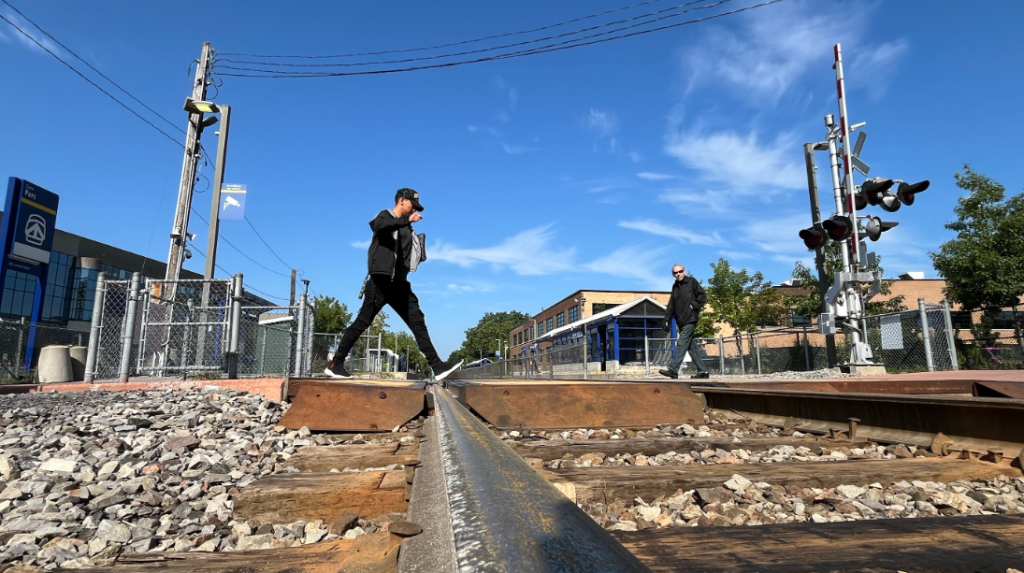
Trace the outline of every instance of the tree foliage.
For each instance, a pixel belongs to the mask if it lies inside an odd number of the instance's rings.
[[[727,260],[720,258],[717,263],[711,264],[713,275],[708,281],[706,291],[712,315],[717,322],[724,322],[740,332],[752,332],[759,326],[785,325],[788,314],[788,306],[783,295],[778,290],[771,288],[773,283],[764,280],[762,273],[758,272],[751,274],[745,269],[734,271]]]
[[[800,280],[802,287],[808,290],[808,294],[788,297],[788,304],[792,307],[795,314],[813,319],[822,312],[821,297],[817,273],[798,261],[792,273],[792,278]],[[824,246],[826,278],[829,289],[834,282],[834,274],[842,271],[842,257],[841,242],[828,241]],[[876,315],[902,311],[906,309],[903,294],[883,300],[874,300],[867,303],[865,311],[867,315]],[[883,281],[882,281],[879,294],[889,297],[893,281]],[[881,257],[876,257],[876,264],[862,270],[883,272],[881,265]]]
[[[465,330],[466,337],[460,348],[450,355],[449,360],[456,360],[463,359],[468,362],[479,359],[481,355],[493,355],[500,339],[502,351],[504,353],[504,347],[508,342],[508,335],[511,330],[531,317],[527,314],[515,310],[493,313],[486,313],[475,326]]]
[[[317,295],[313,300],[315,316],[314,323],[314,331],[318,333],[327,333],[331,334],[343,332],[348,326],[352,318],[352,314],[347,308],[346,303],[341,303],[333,297],[321,295]]]
[[[992,308],[1016,305],[1024,292],[1024,193],[1006,199],[1003,185],[965,165],[964,173],[955,173],[956,185],[969,193],[966,197],[961,197],[954,211],[958,220],[945,224],[946,228],[957,233],[956,237],[942,244],[938,252],[931,253],[933,263],[940,276],[946,279],[944,293],[949,300],[959,303],[965,309]]]

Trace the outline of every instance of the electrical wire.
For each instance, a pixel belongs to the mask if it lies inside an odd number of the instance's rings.
[[[255,292],[267,297],[279,300],[291,302],[289,298],[275,296],[255,288],[243,281],[243,286],[251,291]],[[206,254],[191,241],[189,243],[190,248],[196,251],[206,259]],[[235,275],[217,263],[215,263],[215,267],[229,276],[233,276]]]
[[[259,73],[242,73],[224,72],[219,75],[230,77],[243,77],[277,79],[337,77],[385,74],[444,68],[554,52],[603,43],[647,34],[711,20],[779,3],[786,0],[769,0],[758,4],[735,9],[705,17],[622,34],[615,36],[583,42],[582,40],[603,36],[643,25],[637,24],[584,37],[530,49],[466,60],[399,68],[345,72],[286,72],[279,70],[269,70],[223,66],[226,69],[257,72]],[[713,4],[700,7],[702,9],[718,6],[732,0],[720,0]]]
[[[270,251],[284,266],[292,271],[293,267],[287,264],[270,246],[267,242],[258,231],[253,223],[249,219],[246,215],[244,219],[249,225],[257,236]]]
[[[173,142],[180,148],[185,146],[173,136],[169,134],[138,113],[90,79],[74,67],[15,24],[2,14],[0,14],[0,20],[4,21],[20,33],[67,67],[94,87],[128,111]]]
[[[523,46],[585,33],[599,29],[626,23],[673,11],[704,2],[709,0],[692,0],[678,5],[641,15],[605,23],[560,34],[508,44],[453,53],[404,59],[363,62],[319,64],[287,63],[279,63],[226,59],[220,60],[227,63],[246,64],[258,64],[281,67],[350,67],[404,63],[433,60],[488,52]],[[637,24],[639,26],[652,23],[669,18],[677,17],[692,11],[718,5],[711,4],[707,6],[700,6]],[[224,66],[228,69],[238,69],[230,66]]]
[[[218,233],[218,239],[223,241],[230,246],[245,258],[265,270],[276,275],[281,276],[286,278],[290,278],[290,274],[281,273],[264,265],[251,257],[229,241],[222,233]],[[208,221],[193,208],[190,211],[196,216],[205,224],[209,225]]]
[[[0,0],[15,12],[23,19],[31,24],[66,51],[87,66],[102,78],[106,80],[137,103],[141,105],[146,109],[185,135],[185,130],[162,115],[158,112],[147,105],[92,65],[69,48],[48,32],[42,28],[7,0]]]
[[[480,38],[425,47],[376,51],[372,52],[326,55],[268,55],[232,52],[221,52],[222,55],[228,55],[246,57],[271,58],[320,59],[360,57],[365,56],[426,51],[463,45],[501,38],[538,32],[594,18],[659,2],[665,0],[647,0],[647,1],[602,12],[572,19],[532,29],[493,35]]]

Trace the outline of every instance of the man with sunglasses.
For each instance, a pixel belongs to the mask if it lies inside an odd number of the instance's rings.
[[[659,370],[659,374],[676,380],[686,354],[689,354],[698,371],[696,375],[691,376],[692,379],[709,379],[709,372],[703,361],[700,348],[694,337],[694,331],[702,309],[706,302],[706,294],[699,282],[692,277],[686,275],[685,267],[676,263],[672,268],[672,273],[675,279],[662,328],[667,332],[671,332],[671,320],[675,318],[678,331],[678,338],[675,357],[670,361],[667,368]]]
[[[441,381],[462,365],[462,361],[447,363],[440,359],[430,339],[422,310],[408,280],[408,274],[416,269],[419,262],[426,259],[422,236],[414,233],[411,224],[421,220],[424,208],[419,201],[419,193],[412,189],[404,188],[397,190],[394,208],[381,211],[369,224],[373,234],[368,253],[368,275],[364,284],[363,303],[356,318],[343,335],[333,359],[324,372],[333,378],[352,378],[344,366],[344,361],[361,334],[368,328],[385,305],[390,305],[411,329],[419,348],[431,367],[435,380]]]

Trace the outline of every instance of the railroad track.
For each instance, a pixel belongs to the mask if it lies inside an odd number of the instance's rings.
[[[999,571],[1024,568],[1024,478],[1019,465],[1024,436],[1024,401],[1000,398],[712,387],[643,383],[520,384],[453,381],[448,388],[420,383],[343,384],[301,380],[288,390],[296,401],[281,424],[352,426],[348,430],[387,429],[390,443],[306,447],[288,461],[297,471],[262,479],[240,492],[235,501],[235,518],[266,522],[322,519],[330,524],[357,518],[387,525],[387,531],[293,548],[243,553],[142,557],[114,565],[109,571],[256,571],[543,572],[682,571],[791,573],[810,571]],[[331,416],[328,403],[354,411]]]

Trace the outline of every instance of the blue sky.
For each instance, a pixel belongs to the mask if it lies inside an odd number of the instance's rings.
[[[852,122],[867,121],[863,158],[877,175],[933,183],[915,204],[885,218],[901,224],[873,245],[889,276],[916,269],[935,277],[927,255],[952,235],[944,229],[959,195],[952,176],[966,162],[1018,192],[1024,185],[1015,119],[1024,82],[1023,4],[1019,2],[788,0],[773,6],[649,35],[556,53],[441,69],[389,75],[284,80],[225,77],[215,101],[233,105],[227,182],[248,184],[247,214],[285,262],[303,271],[314,292],[335,296],[354,309],[364,270],[369,221],[404,185],[421,191],[429,259],[412,278],[436,344],[444,357],[461,343],[464,331],[488,311],[516,310],[533,313],[578,289],[668,289],[671,264],[681,262],[703,281],[719,256],[779,283],[789,277],[796,260],[809,260],[796,232],[809,224],[802,143],[824,139],[823,115],[836,112],[832,44],[843,43]],[[419,47],[527,29],[626,5],[624,0],[537,2],[308,2],[216,1],[195,5],[122,1],[10,0],[35,22],[157,111],[183,127],[187,120],[181,106],[190,89],[189,64],[208,40],[219,53],[328,54]],[[61,195],[60,228],[165,260],[182,151],[0,21],[0,67],[4,136],[0,142],[0,175],[24,177]],[[289,280],[262,269],[222,243],[217,262],[267,293],[287,297]],[[222,235],[269,268],[288,273],[243,221],[224,221]],[[831,205],[826,155],[817,156],[824,205]],[[205,249],[205,228],[195,217],[190,228]],[[196,209],[208,214],[209,192],[196,195]],[[185,266],[201,272],[204,259],[198,255]],[[753,0],[734,0],[719,10],[753,4]],[[22,22],[1,3],[0,14]],[[637,11],[672,5],[662,1]]]

